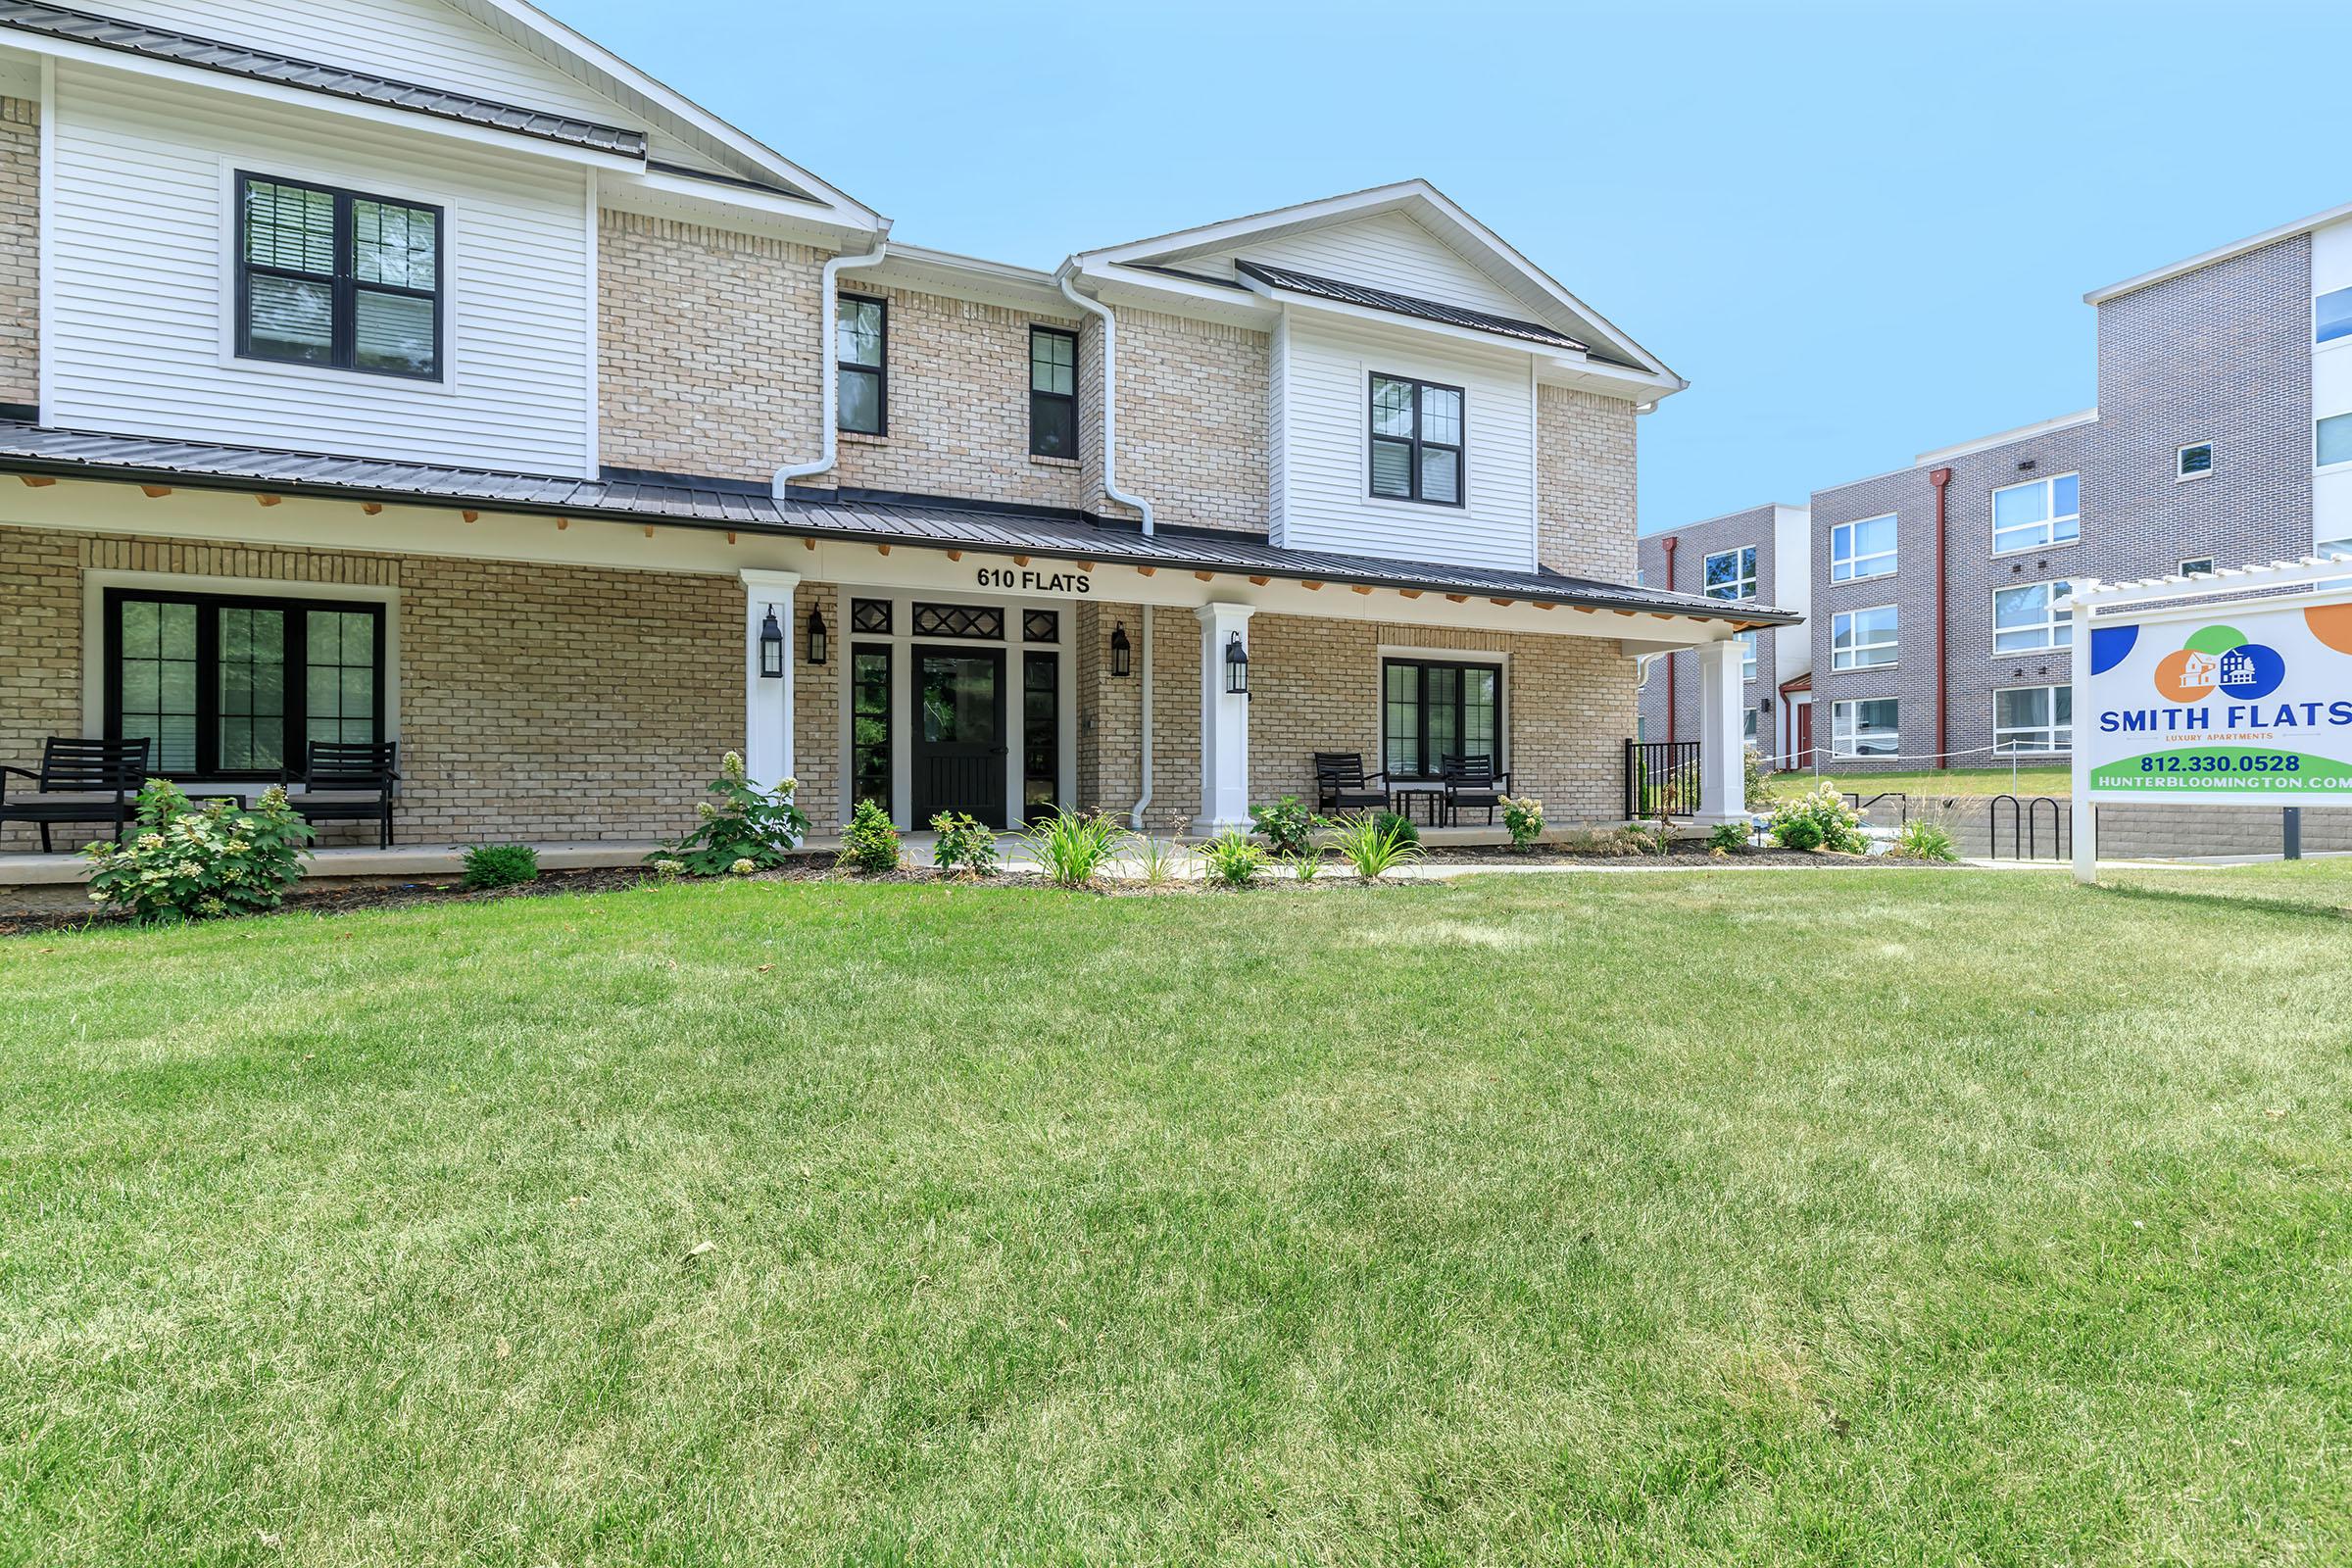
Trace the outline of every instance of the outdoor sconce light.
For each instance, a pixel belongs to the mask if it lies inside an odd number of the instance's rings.
[[[808,662],[812,665],[824,665],[827,661],[828,643],[827,630],[820,611],[812,608],[808,622],[807,634],[808,644]]]
[[[1111,659],[1111,673],[1114,678],[1127,678],[1131,671],[1131,644],[1122,622],[1115,625],[1109,644]]]
[[[1232,632],[1229,637],[1224,656],[1225,669],[1225,689],[1228,694],[1248,696],[1249,692],[1248,673],[1249,658],[1240,632]]]
[[[760,672],[762,678],[781,678],[784,672],[784,635],[777,616],[774,605],[769,604],[759,634],[760,656]]]
[[[1759,712],[1766,715],[1770,714],[1773,706],[1771,698],[1768,696],[1760,699],[1758,706]]]

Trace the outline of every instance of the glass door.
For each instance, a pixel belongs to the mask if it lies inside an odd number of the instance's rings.
[[[913,653],[915,730],[911,751],[913,807],[911,826],[920,831],[941,811],[967,814],[992,827],[1005,828],[1007,762],[1003,650],[915,647]]]

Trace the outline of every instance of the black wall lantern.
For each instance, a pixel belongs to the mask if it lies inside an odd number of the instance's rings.
[[[1111,660],[1111,675],[1116,678],[1127,678],[1131,672],[1131,648],[1130,641],[1122,623],[1117,623],[1109,641]]]
[[[1232,632],[1229,637],[1224,656],[1225,669],[1225,689],[1228,694],[1248,696],[1249,688],[1248,672],[1249,659],[1240,632]]]
[[[773,604],[769,604],[759,636],[760,658],[760,673],[764,678],[781,678],[784,672],[784,636]]]
[[[808,655],[807,662],[812,665],[823,665],[827,662],[828,641],[827,630],[819,610],[812,608],[808,620],[807,637]]]

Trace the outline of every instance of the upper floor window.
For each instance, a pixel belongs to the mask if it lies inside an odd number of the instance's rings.
[[[880,436],[887,432],[887,303],[881,299],[842,294],[838,301],[837,333],[837,417],[840,430]]]
[[[2176,458],[2176,476],[2178,480],[2200,478],[2210,474],[2214,467],[2214,450],[2211,442],[2199,442],[2179,447]]]
[[[2079,537],[2079,475],[2065,474],[1996,489],[1993,493],[1993,554],[1999,554],[2071,541]]]
[[[1898,607],[1887,605],[1833,615],[1833,670],[1850,670],[1890,666],[1896,662],[1898,654]]]
[[[1371,432],[1370,487],[1372,496],[1456,506],[1463,505],[1464,393],[1460,388],[1377,374],[1371,377],[1370,426]]]
[[[2352,335],[2352,288],[2343,288],[2321,294],[2315,299],[2315,343],[2325,343]]]
[[[1030,335],[1030,453],[1035,456],[1074,459],[1078,456],[1077,372],[1078,334],[1062,329],[1033,326]]]
[[[1737,638],[1742,650],[1742,681],[1751,681],[1756,677],[1757,671],[1760,633],[1752,630],[1737,634]]]
[[[1707,555],[1702,564],[1702,592],[1707,597],[1730,600],[1754,599],[1758,594],[1758,552],[1756,547],[1748,546]]]
[[[1832,530],[1832,582],[1863,579],[1895,573],[1897,563],[1897,524],[1895,515],[1888,515],[1836,525]]]
[[[242,172],[237,175],[238,244],[236,353],[242,357],[423,379],[441,377],[442,210],[330,187],[299,184]]]
[[[2352,462],[2352,414],[2343,414],[2317,419],[2315,430],[2315,466],[2321,467]]]
[[[2071,592],[2070,584],[2062,580],[1995,590],[1993,597],[1993,649],[1996,654],[2066,647],[2071,645],[2072,617],[2054,608]]]

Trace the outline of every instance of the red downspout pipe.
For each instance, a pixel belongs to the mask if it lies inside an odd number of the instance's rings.
[[[1936,740],[1938,770],[1949,766],[1947,732],[1948,666],[1946,641],[1947,614],[1946,608],[1947,580],[1946,537],[1947,527],[1947,488],[1953,472],[1948,466],[1932,470],[1929,476],[1936,492],[1936,633],[1935,640],[1936,703]]]
[[[1677,710],[1674,657],[1671,653],[1665,656],[1666,673],[1666,687],[1665,702],[1667,728],[1667,741],[1671,749],[1676,737],[1676,714]],[[1665,564],[1665,591],[1672,592],[1675,586],[1675,554],[1679,540],[1672,534],[1662,540]]]

